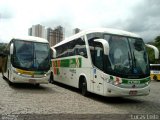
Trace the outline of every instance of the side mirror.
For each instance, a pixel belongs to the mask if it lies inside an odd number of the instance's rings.
[[[149,44],[145,44],[146,46],[154,50],[155,58],[155,59],[159,59],[159,52],[158,48],[154,46]]]
[[[11,43],[10,48],[10,54],[13,55],[13,43]]]
[[[104,50],[104,55],[109,55],[109,44],[107,40],[103,39],[96,39],[93,41],[97,42],[102,43]]]
[[[56,58],[56,50],[55,49],[51,47],[52,53],[51,57],[52,55],[52,58]]]

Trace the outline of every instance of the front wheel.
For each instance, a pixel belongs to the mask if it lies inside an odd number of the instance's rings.
[[[10,79],[10,73],[8,69],[8,76],[7,80],[9,84],[10,87],[11,85],[12,87],[13,83]]]
[[[85,79],[84,79],[82,83],[81,84],[81,92],[83,96],[87,96],[88,94],[87,87],[87,83]]]
[[[36,83],[35,86],[38,87],[41,85],[38,83]]]
[[[49,83],[53,84],[54,83],[53,72],[51,72],[50,76]]]

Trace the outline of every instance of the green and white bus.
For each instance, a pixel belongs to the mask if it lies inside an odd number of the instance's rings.
[[[56,81],[80,89],[83,95],[85,95],[89,92],[104,96],[135,96],[148,95],[150,91],[149,82],[150,84],[150,73],[148,56],[146,51],[144,42],[140,36],[129,32],[115,29],[107,28],[98,28],[100,29],[95,29],[83,31],[68,38],[62,41],[56,45],[51,48],[54,54],[54,58],[52,59],[52,63],[53,81]]]
[[[8,79],[10,84],[15,83],[31,83],[36,85],[43,84],[47,84],[50,77],[50,59],[51,61],[50,54],[50,49],[48,41],[46,39],[30,36],[26,36],[28,37],[16,37],[12,38],[6,49],[4,53],[6,55],[3,58],[2,74],[3,78],[7,78]]]

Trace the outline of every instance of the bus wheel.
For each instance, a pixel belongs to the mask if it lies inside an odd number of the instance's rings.
[[[35,86],[38,87],[41,85],[38,83],[36,83]]]
[[[83,96],[87,96],[88,94],[87,87],[87,83],[85,77],[82,82],[81,80],[81,85],[80,86],[81,92]]]
[[[50,76],[49,83],[53,84],[54,82],[53,76],[53,72],[51,72]]]
[[[8,80],[9,86],[12,86],[13,84],[13,82],[9,81]]]
[[[158,81],[158,79],[156,75],[154,75],[153,78],[154,80]]]
[[[3,76],[4,81],[6,79],[4,75]]]
[[[13,84],[12,80],[11,82],[9,78],[10,78],[10,75],[8,70],[8,78],[7,79],[9,86],[12,86]]]

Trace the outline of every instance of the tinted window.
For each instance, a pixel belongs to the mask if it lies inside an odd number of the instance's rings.
[[[63,45],[56,48],[57,53],[57,57],[65,57],[77,55],[80,55],[84,57],[87,57],[87,54],[85,42],[83,38],[80,38],[76,39],[67,43],[66,43]]]

